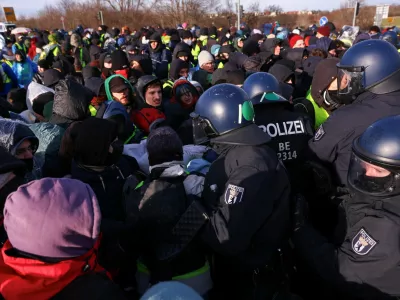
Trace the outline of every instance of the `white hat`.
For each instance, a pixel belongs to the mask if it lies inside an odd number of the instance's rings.
[[[212,54],[205,50],[202,50],[198,56],[198,60],[199,64],[200,67],[205,64],[209,62],[214,62],[214,56],[213,58]]]

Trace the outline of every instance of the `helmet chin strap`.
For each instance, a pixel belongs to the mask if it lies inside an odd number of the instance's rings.
[[[336,109],[341,106],[340,105],[340,104],[334,101],[330,96],[328,92],[328,90],[325,90],[323,94],[324,103],[329,106],[335,109]]]

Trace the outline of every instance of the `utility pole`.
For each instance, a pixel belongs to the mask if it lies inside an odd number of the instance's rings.
[[[104,25],[103,12],[101,11],[99,11],[99,16],[101,23],[101,25]]]
[[[359,13],[360,4],[357,0],[355,3],[354,10],[354,12],[352,26],[354,27],[356,22],[356,18]]]
[[[237,5],[237,27],[239,31],[240,28],[240,17],[241,19],[240,12],[240,0],[238,0]]]

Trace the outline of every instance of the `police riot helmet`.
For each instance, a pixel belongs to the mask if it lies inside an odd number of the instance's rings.
[[[253,105],[262,104],[267,104],[283,102],[285,103],[289,103],[288,100],[280,96],[281,92],[281,87],[277,79],[271,74],[264,72],[258,72],[250,75],[244,82],[242,88],[248,95],[253,104]]]
[[[397,35],[395,31],[386,31],[382,36],[381,34],[380,39],[390,43],[391,44],[396,47],[397,47],[398,43],[398,39]]]
[[[400,56],[396,48],[391,44],[382,40],[367,40],[356,44],[346,51],[341,60],[337,65],[338,69],[338,95],[343,97],[356,96],[365,91],[369,91],[375,94],[385,94],[400,90]]]
[[[353,151],[350,164],[348,176],[348,182],[350,186],[363,193],[375,196],[387,197],[400,194],[400,133],[398,129],[400,126],[400,116],[392,116],[381,119],[369,126],[361,136],[354,140],[352,149]]]
[[[196,144],[201,144],[209,142],[222,144],[243,145],[259,145],[267,143],[270,139],[254,122],[254,109],[252,103],[244,90],[234,85],[225,83],[213,86],[203,93],[196,104],[194,112],[191,115],[193,123],[193,130],[194,140]]]

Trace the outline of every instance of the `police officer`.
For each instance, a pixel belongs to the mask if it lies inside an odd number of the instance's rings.
[[[203,201],[209,215],[209,221],[205,226],[201,236],[216,254],[214,262],[214,281],[218,299],[268,299],[274,295],[281,278],[276,275],[280,259],[276,250],[287,242],[290,224],[290,185],[286,171],[273,150],[265,145],[271,138],[262,132],[253,122],[254,116],[253,106],[247,95],[242,89],[231,84],[220,84],[211,88],[200,97],[192,114],[194,139],[197,144],[208,143],[219,156],[211,165],[205,179],[203,195]],[[262,295],[255,296],[258,292]]]
[[[254,106],[255,114],[255,123],[267,134],[272,138],[269,146],[277,152],[278,158],[282,160],[289,172],[291,179],[292,189],[299,190],[302,184],[300,182],[304,177],[301,173],[301,165],[310,157],[309,153],[308,142],[314,134],[311,122],[308,116],[299,112],[295,112],[291,103],[280,95],[280,86],[278,81],[273,75],[263,72],[259,72],[251,75],[246,79],[242,87],[249,96]]]
[[[353,142],[351,159],[348,176],[348,185],[351,192],[340,205],[346,216],[339,225],[343,225],[343,235],[338,237],[339,247],[332,245],[304,221],[304,207],[302,203],[298,202],[295,219],[295,231],[293,240],[300,256],[307,262],[309,268],[330,288],[340,293],[335,299],[385,299],[385,295],[400,296],[399,278],[400,274],[399,262],[400,258],[400,151],[398,145],[400,145],[400,116],[392,116],[381,119],[369,126],[365,132]]]
[[[314,137],[309,143],[310,148],[321,160],[332,164],[336,172],[340,184],[346,185],[348,168],[350,159],[352,141],[357,137],[371,124],[381,118],[388,116],[400,114],[400,56],[395,47],[389,43],[381,40],[367,40],[353,46],[346,52],[338,66],[338,101],[344,103],[351,103],[333,112],[324,124],[320,126]]]

